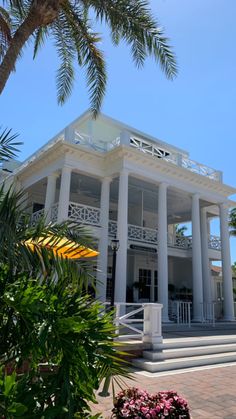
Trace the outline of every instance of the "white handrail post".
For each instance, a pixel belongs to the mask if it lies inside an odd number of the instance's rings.
[[[145,304],[143,305],[144,309],[144,315],[143,338],[143,342],[145,342],[153,344],[161,343],[163,339],[162,334],[162,312],[163,304],[150,303],[149,304]]]
[[[120,303],[115,303],[115,326],[116,328],[115,333],[118,334],[119,334],[119,326],[120,320],[119,322],[120,314]]]
[[[212,306],[212,315],[213,317],[212,322],[214,328],[215,326],[215,304],[213,301]]]
[[[189,329],[191,326],[191,312],[190,307],[191,303],[188,303],[188,321]]]
[[[181,323],[180,322],[180,303],[181,302],[177,301],[177,306],[176,304],[177,312],[177,324]]]

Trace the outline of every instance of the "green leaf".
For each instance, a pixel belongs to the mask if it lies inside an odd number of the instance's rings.
[[[24,413],[28,411],[28,408],[24,405],[20,403],[14,402],[8,407],[8,412],[13,414],[18,417],[23,415]]]
[[[10,375],[6,375],[4,381],[4,389],[3,394],[8,397],[11,392],[16,383],[16,374],[15,372]]]

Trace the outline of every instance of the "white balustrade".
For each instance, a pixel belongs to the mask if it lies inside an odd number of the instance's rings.
[[[209,237],[208,246],[209,248],[215,250],[221,250],[221,240],[219,236],[216,236],[212,235]]]
[[[214,169],[199,163],[185,156],[167,149],[157,143],[142,138],[136,137],[130,135],[129,140],[129,145],[134,148],[146,154],[148,154],[156,158],[165,160],[166,161],[177,166],[179,166],[192,172],[219,182],[222,182],[222,173]],[[120,136],[109,142],[107,142],[97,139],[96,140],[91,136],[83,132],[75,131],[74,136],[74,143],[93,150],[101,152],[106,152],[111,150],[121,145],[122,143]]]
[[[110,236],[116,237],[117,233],[117,222],[115,221],[111,221],[110,219],[109,223],[108,230],[109,237]]]
[[[178,154],[168,150],[157,144],[151,142],[137,137],[130,137],[130,146],[135,148],[142,152],[150,155],[157,158],[165,160],[170,163],[174,164],[198,174],[209,178],[216,181],[221,181],[222,176],[221,172],[207,166],[201,164],[184,156]]]
[[[80,204],[73,202],[69,202],[68,218],[71,220],[85,224],[100,226],[100,209],[95,207]]]
[[[183,249],[188,249],[192,247],[192,236],[183,236],[175,235],[168,233],[168,245],[171,246]]]
[[[75,131],[75,138],[74,140],[75,144],[80,145],[93,150],[101,152],[105,152],[108,151],[108,143],[104,141],[95,139],[97,140],[96,141],[90,136],[89,135],[82,132]]]
[[[115,303],[115,317],[114,322],[116,326],[117,340],[139,339],[147,343],[153,344],[162,342],[162,304],[152,303]],[[104,303],[104,307],[109,307],[110,303]],[[121,315],[122,312],[125,312],[125,314]]]
[[[169,317],[170,319],[178,324],[182,324],[187,325],[191,328],[191,309],[192,303],[188,301],[181,301],[175,300],[169,302]]]
[[[157,244],[157,230],[138,226],[129,224],[128,227],[128,239],[131,240],[149,243],[152,243]]]
[[[58,212],[58,203],[56,203],[52,205],[51,210],[51,216],[50,218],[52,223],[56,223],[57,222]]]
[[[128,239],[132,241],[136,241],[140,242],[147,243],[157,244],[157,229],[154,229],[128,224]],[[192,249],[192,236],[181,236],[175,235],[168,233],[168,246],[177,248],[182,249]],[[209,244],[209,248],[216,250],[221,250],[221,242],[220,237],[216,236],[210,236],[208,244]],[[109,220],[109,236],[116,236],[117,232],[117,222]]]
[[[115,303],[115,307],[116,311],[115,319],[116,331],[120,340],[127,338],[127,337],[132,338],[142,338],[143,334],[143,324],[144,320],[143,317],[144,305],[139,303]],[[125,311],[126,313],[123,315],[120,314]]]
[[[191,327],[191,307],[192,303],[190,302],[176,301],[176,318],[177,324],[184,324],[189,326],[187,327]]]
[[[44,217],[44,209],[45,208],[41,209],[35,212],[31,215],[31,219],[30,222],[31,226],[35,226],[38,222],[39,221]]]
[[[202,323],[206,323],[211,324],[214,328],[215,326],[215,304],[216,304],[215,302],[209,303],[204,302],[203,304],[202,302]]]

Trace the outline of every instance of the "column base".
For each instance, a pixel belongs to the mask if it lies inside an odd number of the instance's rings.
[[[190,321],[193,323],[202,323],[203,321],[202,317],[201,316],[197,316],[195,317]]]
[[[235,317],[229,316],[224,316],[224,321],[230,322],[234,322],[236,320]]]
[[[144,343],[157,344],[162,343],[163,341],[163,337],[161,336],[156,336],[144,335],[142,339],[143,344]]]
[[[165,317],[167,318],[162,318],[162,324],[165,323],[174,323],[174,321],[170,320],[169,317]]]

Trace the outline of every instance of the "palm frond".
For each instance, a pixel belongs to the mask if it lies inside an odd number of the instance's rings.
[[[39,27],[34,36],[35,38],[34,47],[33,58],[35,58],[39,50],[43,45],[44,44],[46,39],[48,35],[48,28],[46,27]]]
[[[4,129],[0,134],[0,163],[4,161],[6,161],[12,158],[16,157],[17,154],[19,150],[18,151],[18,146],[22,144],[22,142],[15,141],[15,140],[18,136],[18,134],[11,134],[12,130],[10,129]]]
[[[96,117],[97,113],[100,108],[105,92],[107,76],[106,73],[106,69],[103,54],[100,49],[98,49],[97,45],[101,40],[100,36],[96,33],[93,32],[85,15],[83,10],[72,8],[68,2],[63,8],[67,25],[70,30],[71,38],[74,44],[78,59],[78,63],[86,68],[87,82],[89,88],[91,108],[94,117]]]
[[[232,236],[236,236],[236,208],[233,208],[230,213],[229,218],[229,223],[230,235]]]
[[[55,43],[58,53],[61,62],[57,72],[56,80],[57,90],[57,99],[59,104],[64,104],[66,100],[70,95],[72,90],[74,79],[74,66],[73,64],[75,56],[74,55],[74,50],[71,44],[71,40],[69,30],[67,26],[63,15],[61,13],[57,21],[53,25],[53,31],[56,43]]]
[[[158,23],[153,17],[149,8],[149,2],[141,0],[108,0],[105,2],[101,0],[81,0],[83,4],[88,4],[94,9],[97,20],[105,22],[111,29],[112,38],[114,43],[118,43],[122,39],[128,43],[131,47],[132,56],[134,61],[137,66],[143,65],[144,61],[147,56],[153,56],[169,79],[173,79],[177,73],[177,66],[175,56],[169,44],[169,40],[164,35],[163,30],[159,27]]]
[[[0,60],[2,59],[10,43],[12,38],[11,31],[11,22],[10,17],[8,13],[4,8],[0,6]]]
[[[11,9],[13,9],[17,10],[19,14],[21,14],[22,17],[24,14],[25,7],[25,3],[27,3],[27,1],[21,0],[3,0],[3,4],[5,4],[9,5]]]

